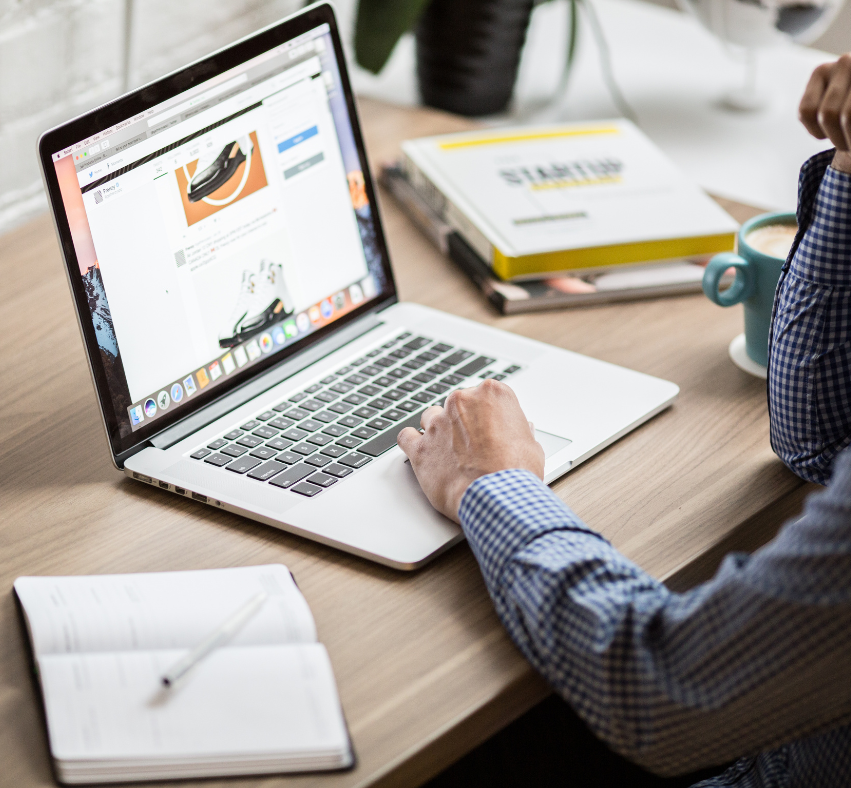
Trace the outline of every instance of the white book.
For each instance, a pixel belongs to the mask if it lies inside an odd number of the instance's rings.
[[[338,769],[352,766],[354,758],[329,657],[318,640],[314,620],[289,571],[282,564],[212,570],[120,575],[61,577],[20,577],[13,584],[24,613],[43,696],[51,751],[59,780],[66,783],[112,782]],[[262,590],[267,600],[230,641],[201,660],[180,683],[167,690],[161,683],[164,672]]]
[[[532,277],[575,270],[694,257],[733,249],[738,224],[692,182],[632,123],[624,119],[552,126],[493,129],[409,140],[403,143],[402,168],[413,187],[442,220],[453,227],[501,279]]]

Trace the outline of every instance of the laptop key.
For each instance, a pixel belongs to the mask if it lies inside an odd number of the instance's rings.
[[[282,451],[287,449],[293,444],[293,440],[287,440],[281,437],[276,438],[267,442],[266,446],[277,451]]]
[[[410,413],[419,410],[421,410],[422,406],[420,403],[409,401],[397,404],[397,408]]]
[[[358,395],[362,395],[366,397],[374,396],[380,393],[382,389],[374,385],[370,384],[370,385],[365,386],[358,390]]]
[[[432,361],[436,359],[440,354],[429,351],[425,351],[427,352],[422,353],[418,356],[416,358],[421,361],[426,362]]]
[[[353,406],[342,401],[341,401],[329,406],[328,410],[340,414],[344,414],[351,410]]]
[[[274,411],[265,411],[256,417],[256,419],[264,422],[274,417]]]
[[[226,440],[230,441],[235,440],[240,437],[243,433],[239,430],[233,430],[223,436]]]
[[[474,355],[471,351],[459,350],[454,353],[444,358],[442,362],[443,363],[450,366],[454,366],[471,357]]]
[[[388,357],[377,359],[374,363],[378,366],[388,368],[395,365],[397,361],[396,359]]]
[[[440,343],[432,347],[432,351],[439,354],[442,354],[452,349],[452,346],[444,343]]]
[[[393,402],[397,402],[407,396],[407,393],[398,389],[394,389],[384,393],[384,399],[389,400]]]
[[[336,483],[338,479],[332,476],[322,472],[318,472],[307,478],[306,481],[321,487],[326,488]]]
[[[324,424],[328,424],[336,420],[339,415],[326,410],[313,414],[313,419]]]
[[[384,398],[376,398],[376,399],[368,403],[368,407],[378,410],[384,409],[390,406],[393,403],[389,400]]]
[[[340,376],[345,375],[352,371],[352,367],[350,366],[344,366],[336,371],[335,375]]]
[[[217,467],[222,467],[231,462],[233,458],[228,456],[225,456],[219,453],[215,453],[210,456],[206,457],[204,461],[213,465]]]
[[[357,418],[351,415],[349,415],[339,419],[338,424],[349,428],[353,428],[359,426],[363,422],[363,418]]]
[[[242,425],[241,424],[241,429],[246,431],[250,431],[254,429],[259,426],[260,426],[260,422],[255,420],[251,420]]]
[[[200,460],[206,457],[212,453],[210,449],[205,448],[201,448],[190,455],[191,458]]]
[[[445,385],[440,383],[436,383],[427,387],[426,391],[430,392],[436,395],[438,394],[442,394],[449,390],[450,386]]]
[[[338,464],[332,464],[327,466],[323,469],[323,473],[332,475],[338,478],[343,478],[349,475],[353,472],[352,469]]]
[[[339,395],[337,393],[327,390],[316,394],[315,399],[325,403],[329,403],[334,401]]]
[[[312,413],[322,409],[325,403],[321,401],[315,399],[311,399],[301,403],[300,407],[304,410],[308,411]]]
[[[376,418],[366,423],[366,426],[378,430],[383,430],[390,426],[391,426],[392,422],[381,418]]]
[[[266,446],[262,446],[257,448],[250,452],[250,456],[258,458],[261,460],[268,460],[276,456],[277,452],[274,450]]]
[[[403,383],[399,384],[398,389],[405,392],[412,392],[417,390],[421,385],[420,383],[410,380]]]
[[[323,491],[321,487],[305,482],[301,482],[291,487],[292,491],[307,497],[312,497]]]
[[[416,358],[404,362],[403,366],[409,369],[414,370],[418,369],[425,365],[426,361]]]
[[[291,447],[291,451],[305,456],[312,454],[316,450],[316,446],[310,444],[304,443],[299,443]]]
[[[503,370],[504,374],[508,375],[512,374],[520,369],[520,366],[516,365],[512,365]]]
[[[320,454],[316,454],[306,458],[305,462],[312,465],[316,467],[323,467],[331,462],[331,458]]]
[[[364,439],[368,439],[372,437],[376,434],[376,430],[372,429],[368,427],[360,427],[352,432],[351,435],[357,438]]]
[[[381,354],[381,350],[379,349],[375,349],[371,351],[370,351],[366,354],[367,358],[373,358]]]
[[[451,374],[443,378],[442,378],[440,382],[447,385],[452,386],[456,385],[462,382],[465,379],[459,375]]]
[[[207,448],[213,450],[217,450],[227,445],[228,441],[221,438],[215,440],[208,444],[207,443]]]
[[[276,458],[277,461],[292,465],[301,462],[303,456],[290,451],[282,451]]]
[[[413,395],[412,398],[414,400],[421,403],[427,403],[436,396],[427,392],[423,391]]]
[[[278,404],[273,407],[273,411],[280,412],[292,407],[291,403],[287,401]]]
[[[378,411],[369,407],[365,406],[353,411],[353,415],[357,416],[363,419],[372,417],[376,415]]]
[[[467,377],[477,373],[494,362],[495,359],[484,356],[480,356],[462,367],[456,370],[456,374]]]
[[[281,433],[281,437],[285,438],[294,442],[299,441],[306,437],[309,433],[305,431],[301,430],[297,428],[291,428]]]
[[[360,366],[367,363],[367,359],[366,357],[363,357],[356,359],[351,362],[352,366]]]
[[[248,477],[262,481],[266,481],[281,471],[289,467],[281,462],[271,461],[263,464],[255,468],[248,473]]]
[[[328,376],[324,377],[320,382],[325,385],[328,385],[335,382],[336,378],[333,374]]]
[[[427,338],[421,336],[407,342],[402,346],[411,350],[417,350],[431,343],[431,340]]]
[[[298,392],[289,398],[289,403],[297,403],[305,399],[309,395],[305,392]]]
[[[351,391],[354,387],[350,384],[341,381],[330,387],[330,390],[336,392],[340,394],[345,394]]]
[[[411,336],[411,332],[404,332],[397,336],[395,341],[401,341],[402,339],[406,339]]]
[[[388,371],[388,376],[395,378],[397,381],[411,374],[411,370],[406,369],[401,367]]]
[[[431,374],[439,375],[443,374],[451,368],[449,366],[441,363],[439,363],[427,368],[426,372],[433,373]]]
[[[258,437],[265,439],[269,439],[274,437],[278,434],[278,430],[271,428],[267,426],[263,426],[255,430],[252,434]]]
[[[346,448],[350,449],[354,448],[362,443],[363,441],[357,438],[350,436],[344,436],[337,440],[336,444]]]
[[[408,415],[404,411],[400,410],[394,408],[383,413],[382,418],[392,422],[393,421],[397,421],[404,418]]]
[[[320,452],[322,454],[328,456],[332,458],[337,458],[344,455],[347,450],[343,447],[336,445],[325,446]]]
[[[333,438],[330,436],[320,433],[312,435],[306,441],[317,446],[324,446],[332,442]]]
[[[396,385],[397,381],[393,378],[387,376],[383,376],[374,380],[374,384],[380,386],[384,388]]]
[[[372,457],[377,457],[396,445],[396,440],[397,436],[401,430],[407,427],[420,428],[420,423],[423,409],[415,413],[407,416],[405,420],[395,425],[394,429],[380,434],[358,448],[359,452]],[[339,461],[346,465],[345,457]]]
[[[329,424],[322,432],[333,437],[339,437],[345,434],[347,430],[345,427],[335,424]]]
[[[371,461],[371,458],[357,453],[351,453],[340,459],[339,463],[346,466],[357,469],[362,467],[366,464]],[[394,444],[395,442],[395,436],[394,438]]]
[[[359,405],[366,401],[367,397],[357,393],[353,393],[343,398],[343,402],[347,403],[353,406]]]
[[[355,374],[345,378],[345,382],[354,386],[360,385],[366,382],[367,378],[364,376],[359,374]]]
[[[221,452],[223,455],[227,455],[231,457],[238,457],[247,452],[248,448],[240,446],[234,444],[230,444],[222,449]]]
[[[305,389],[306,394],[312,394],[317,392],[322,389],[322,383],[315,383]]]
[[[293,408],[290,410],[283,414],[288,418],[298,421],[305,418],[310,415],[309,411],[298,408]]]
[[[268,426],[272,427],[279,430],[283,430],[287,429],[295,424],[293,420],[280,416],[268,422]]]
[[[315,467],[304,464],[297,464],[286,469],[272,478],[269,483],[275,486],[287,489],[316,471]]]
[[[413,351],[402,348],[398,348],[390,353],[389,352],[389,356],[400,360],[405,358],[409,356]]]
[[[423,384],[429,383],[435,379],[435,375],[426,373],[419,373],[413,377],[413,380]]]
[[[378,367],[371,364],[371,365],[362,368],[361,370],[362,374],[370,376],[381,374],[384,370],[380,367]]]
[[[251,470],[260,464],[261,460],[248,457],[244,457],[237,459],[226,466],[227,470],[240,474],[244,474]]]
[[[242,438],[238,439],[237,444],[249,448],[254,448],[259,445],[263,443],[263,438],[257,436],[253,435],[244,435]]]
[[[298,425],[298,429],[308,432],[314,432],[320,429],[324,426],[324,422],[317,419],[311,418],[303,421]]]

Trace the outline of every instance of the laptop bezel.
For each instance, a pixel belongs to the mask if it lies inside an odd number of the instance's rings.
[[[306,8],[159,79],[43,133],[38,142],[39,160],[101,414],[114,464],[121,469],[126,459],[152,443],[154,438],[226,398],[233,402],[235,392],[255,382],[272,369],[289,361],[361,319],[396,303],[398,296],[360,124],[335,15],[332,6],[324,2]],[[113,125],[183,93],[187,90],[322,25],[328,24],[358,156],[361,162],[378,247],[387,286],[376,297],[286,349],[270,355],[228,383],[198,394],[192,407],[177,410],[139,430],[129,431],[129,417],[122,423],[115,409],[102,360],[52,157],[54,153]],[[255,385],[250,396],[257,396]]]

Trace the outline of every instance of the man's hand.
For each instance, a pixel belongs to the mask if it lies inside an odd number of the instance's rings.
[[[811,77],[800,104],[799,113],[800,120],[809,132],[818,139],[829,138],[837,150],[832,165],[835,169],[851,174],[851,53],[841,56],[836,62],[823,64],[817,67]]]
[[[421,421],[424,433],[409,427],[400,432],[397,442],[408,457],[423,491],[436,509],[457,522],[461,499],[468,486],[479,477],[505,469],[527,469],[543,479],[545,457],[543,449],[535,439],[533,426],[527,421],[514,392],[507,385],[488,379],[475,388],[455,391],[446,400],[445,407],[433,406],[424,411]]]

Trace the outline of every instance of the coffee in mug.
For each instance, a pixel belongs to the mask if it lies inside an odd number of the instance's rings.
[[[798,229],[796,224],[787,224],[780,223],[764,225],[756,228],[749,232],[744,238],[745,243],[754,250],[770,257],[786,260],[793,244]]]

